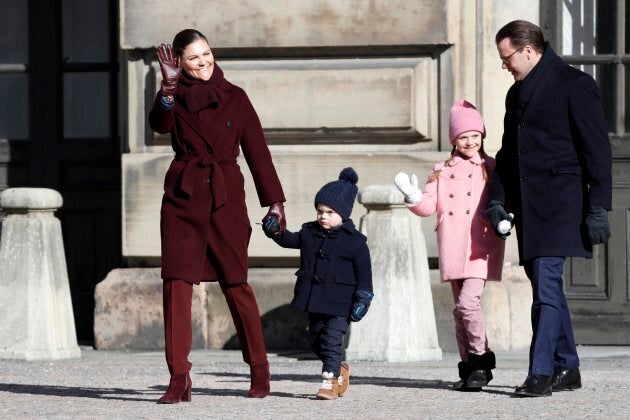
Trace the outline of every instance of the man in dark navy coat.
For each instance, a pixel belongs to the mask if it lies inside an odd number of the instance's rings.
[[[515,396],[549,396],[554,391],[577,389],[581,387],[579,364],[569,312],[563,290],[562,279],[565,257],[573,256],[591,258],[593,245],[606,242],[610,236],[608,217],[612,199],[611,148],[597,84],[591,76],[566,64],[545,41],[540,27],[525,21],[512,21],[499,30],[495,40],[503,68],[513,75],[515,82],[507,93],[502,145],[496,156],[496,167],[492,180],[488,212],[496,229],[499,221],[507,218],[507,211],[514,214],[520,262],[532,284],[533,298],[531,317],[533,332],[528,376],[523,385],[515,389]]]

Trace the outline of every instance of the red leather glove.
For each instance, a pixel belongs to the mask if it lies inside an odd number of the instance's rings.
[[[182,69],[180,65],[179,60],[175,55],[170,44],[161,44],[157,50],[157,55],[163,79],[161,83],[161,92],[166,96],[171,96],[175,94],[177,88],[177,84],[180,77]]]
[[[284,211],[284,206],[282,202],[278,202],[271,205],[266,215],[262,221],[264,225],[267,218],[272,217],[277,219],[279,224],[280,228],[279,232],[283,232],[286,228],[286,221]]]

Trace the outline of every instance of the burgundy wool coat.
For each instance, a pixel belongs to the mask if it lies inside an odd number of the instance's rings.
[[[210,81],[220,100],[198,110],[188,105],[180,94],[183,90],[204,89],[203,82],[183,87],[180,79],[174,107],[168,109],[162,105],[158,95],[149,116],[151,129],[159,133],[170,133],[175,156],[165,176],[161,216],[162,279],[180,279],[196,283],[203,281],[218,281],[228,285],[247,282],[248,255],[247,250],[251,233],[251,227],[245,202],[244,178],[236,160],[241,148],[251,172],[261,206],[265,207],[286,200],[265,140],[259,119],[245,92],[223,78],[221,70],[215,65],[215,73]]]
[[[443,281],[471,278],[479,278],[487,280],[501,280],[504,255],[505,242],[496,235],[485,212],[488,202],[490,182],[484,179],[484,163],[480,155],[476,155],[467,160],[457,156],[453,158],[449,166],[439,163],[435,165],[434,171],[440,171],[436,180],[426,182],[421,201],[416,204],[404,203],[414,214],[425,217],[437,213],[436,231],[437,235],[440,274]],[[489,180],[495,168],[495,159],[485,156],[485,166]]]

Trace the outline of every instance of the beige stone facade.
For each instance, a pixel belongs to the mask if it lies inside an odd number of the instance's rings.
[[[159,259],[159,213],[163,176],[172,155],[167,139],[154,136],[145,121],[161,76],[152,47],[171,40],[177,31],[191,26],[205,33],[228,79],[246,90],[260,116],[287,198],[286,209],[289,227],[295,229],[314,216],[312,199],[322,184],[336,178],[342,167],[353,166],[360,175],[359,186],[390,183],[398,171],[416,172],[422,180],[435,162],[446,158],[451,148],[444,134],[448,127],[448,111],[454,100],[464,97],[477,104],[485,117],[487,131],[486,150],[493,155],[500,143],[504,96],[512,78],[500,68],[493,39],[498,27],[517,17],[538,21],[538,1],[427,0],[415,1],[309,1],[253,0],[234,2],[184,0],[150,1],[123,0],[120,4],[121,22],[120,33],[127,100],[127,153],[123,153],[123,255],[132,259]],[[270,246],[259,228],[254,230],[249,254],[258,261],[298,255],[293,251]],[[241,162],[246,181],[249,213],[253,224],[266,213],[259,205],[245,161]],[[432,220],[424,222],[429,256],[437,256]],[[508,260],[516,260],[515,240],[508,241]],[[366,210],[357,205],[353,217],[357,222]]]

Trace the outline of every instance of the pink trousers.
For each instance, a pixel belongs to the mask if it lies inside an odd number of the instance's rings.
[[[482,309],[481,310],[480,300],[485,284],[485,280],[477,278],[467,278],[469,279],[454,280],[450,281],[451,285],[455,308],[453,312],[454,317],[456,338],[461,359],[464,362],[468,361],[468,354],[472,353],[480,355],[488,351],[488,346]]]

